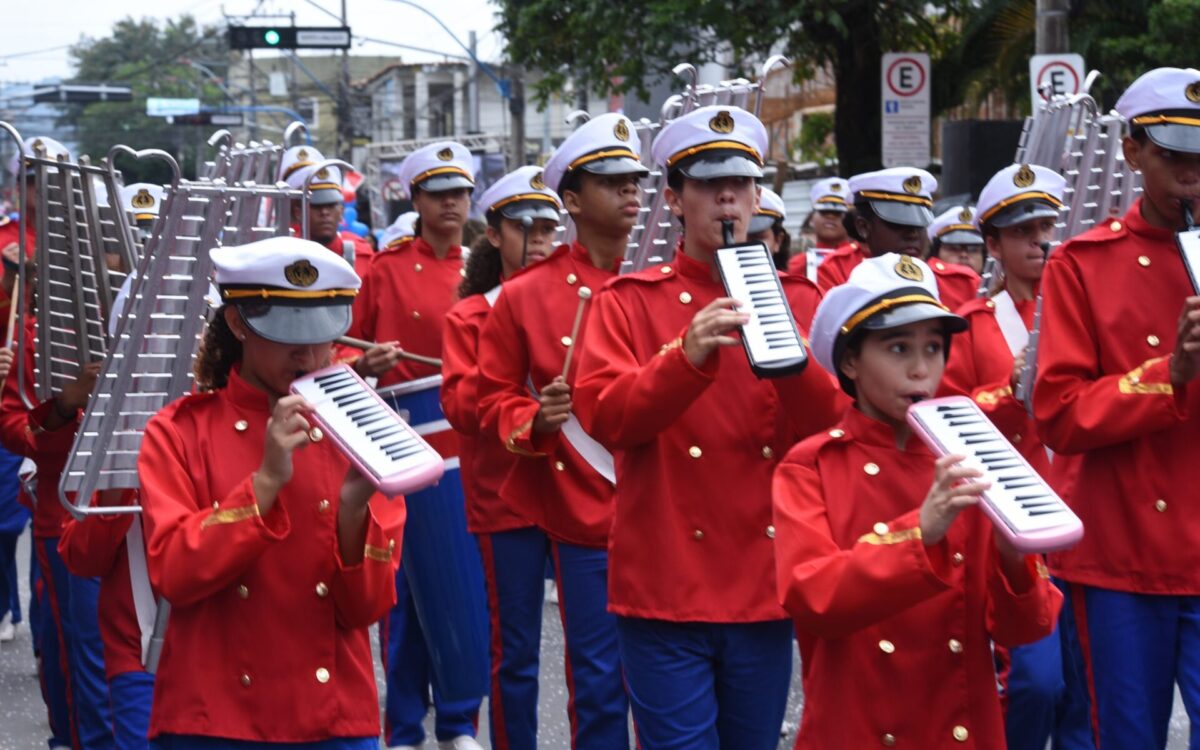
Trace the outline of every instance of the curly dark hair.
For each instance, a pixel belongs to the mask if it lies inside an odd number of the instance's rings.
[[[242,360],[242,345],[226,321],[225,316],[226,305],[222,305],[212,315],[205,330],[194,365],[194,373],[197,388],[202,392],[214,391],[226,387],[232,366]]]
[[[458,288],[459,299],[464,299],[472,295],[485,293],[500,283],[502,275],[502,262],[499,249],[489,241],[486,233],[481,233],[473,244],[464,268],[465,274]]]

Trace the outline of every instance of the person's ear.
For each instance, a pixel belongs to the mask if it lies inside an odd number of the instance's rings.
[[[1131,169],[1136,170],[1140,170],[1140,160],[1143,143],[1129,135],[1122,138],[1122,147],[1125,160]]]
[[[496,227],[489,223],[486,226],[485,232],[488,242],[494,247],[498,249],[501,247],[502,238],[500,230]]]
[[[665,188],[664,197],[673,216],[677,218],[682,218],[683,211],[680,193],[669,186]]]
[[[866,218],[861,215],[856,215],[854,218],[854,223],[857,234],[861,237],[862,241],[869,243],[870,237],[870,223]]]
[[[573,190],[565,190],[561,195],[563,206],[569,215],[574,216],[582,212],[582,202],[580,193]]]
[[[248,328],[239,311],[235,305],[226,305],[223,311],[225,322],[239,341],[245,341],[248,333]]]
[[[859,353],[848,348],[844,353],[841,361],[839,365],[840,372],[849,380],[856,383],[857,379],[858,371],[857,367],[859,359]]]

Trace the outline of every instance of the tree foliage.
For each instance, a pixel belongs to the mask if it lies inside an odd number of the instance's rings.
[[[193,177],[199,132],[195,128],[168,124],[164,118],[145,115],[147,97],[198,98],[207,103],[221,101],[223,94],[213,82],[189,63],[193,60],[203,60],[208,67],[224,68],[229,53],[217,27],[200,28],[192,17],[186,15],[159,25],[153,20],[127,18],[116,23],[109,37],[84,39],[70,50],[76,69],[72,82],[129,85],[133,91],[132,102],[102,102],[85,105],[74,105],[64,109],[63,119],[76,127],[82,153],[88,154],[96,161],[106,155],[112,145],[125,144],[137,149],[159,148],[175,155],[186,176]],[[170,173],[161,163],[131,161],[117,164],[125,172],[126,182],[143,181],[167,182]]]

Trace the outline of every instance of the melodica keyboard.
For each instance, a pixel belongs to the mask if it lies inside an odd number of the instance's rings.
[[[339,364],[307,374],[291,384],[290,391],[303,396],[316,410],[309,416],[327,432],[341,451],[382,494],[389,496],[414,492],[437,483],[444,471],[444,459],[393,410],[347,364]]]
[[[752,370],[758,378],[783,376],[801,372],[806,365],[808,357],[797,325],[769,251],[763,243],[748,243],[719,248],[716,252],[717,265],[728,296],[744,303],[738,311],[750,314],[750,320],[742,327],[741,339]]]
[[[982,481],[989,481],[993,484],[981,497],[981,508],[1016,549],[1028,553],[1050,552],[1071,547],[1082,538],[1083,526],[1078,517],[1018,452],[970,398],[955,396],[921,401],[910,406],[907,413],[908,423],[937,456],[956,454],[965,456],[963,465],[980,469],[983,473]]]

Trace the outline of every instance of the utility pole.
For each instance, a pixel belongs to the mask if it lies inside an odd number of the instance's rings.
[[[1069,0],[1036,0],[1036,37],[1035,48],[1036,54],[1059,54],[1069,52],[1069,30],[1068,26]]]
[[[470,31],[468,41],[470,62],[468,72],[468,133],[481,133],[480,120],[480,108],[478,84],[478,66],[476,62],[477,54],[477,36],[475,31]]]
[[[510,69],[512,75],[511,86],[511,97],[509,101],[509,109],[512,116],[511,149],[511,159],[508,165],[510,171],[526,164],[525,135],[525,101],[523,76],[524,72],[522,66],[514,64]]]
[[[340,158],[350,162],[354,130],[353,115],[353,107],[351,102],[349,60],[349,49],[343,49],[341,72],[339,87],[339,108],[337,134],[337,152]],[[347,0],[341,0],[341,24],[348,27],[347,10]]]
[[[249,141],[256,141],[258,133],[258,124],[257,113],[258,101],[256,91],[256,69],[252,50],[246,50],[248,64],[249,78],[249,86],[248,84],[250,103],[252,108],[250,113],[249,136]]]

